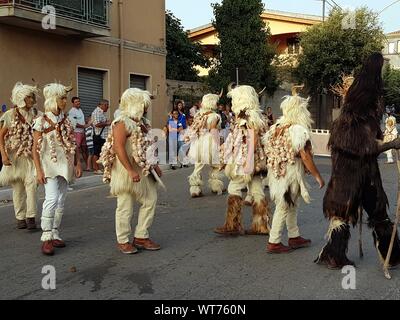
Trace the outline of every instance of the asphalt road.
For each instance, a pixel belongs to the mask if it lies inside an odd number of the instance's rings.
[[[373,245],[371,232],[365,226],[363,235],[365,256],[363,260],[358,259],[358,230],[353,230],[348,256],[356,262],[356,290],[345,290],[341,287],[344,275],[340,271],[332,271],[313,263],[325,241],[324,237],[328,224],[322,214],[322,198],[324,190],[318,190],[316,183],[310,180],[312,188],[310,193],[314,200],[311,205],[300,205],[299,224],[303,236],[311,238],[313,242],[311,248],[301,249],[286,255],[270,255],[265,252],[267,238],[260,236],[246,236],[230,238],[221,237],[213,233],[213,228],[222,224],[224,219],[226,196],[214,196],[206,189],[206,197],[198,199],[189,199],[186,177],[192,172],[191,168],[167,172],[164,178],[169,193],[160,192],[156,218],[151,231],[151,237],[162,245],[162,250],[155,252],[141,252],[135,255],[125,256],[117,251],[114,229],[114,214],[116,199],[108,196],[108,187],[97,182],[82,185],[69,193],[66,203],[66,213],[62,225],[62,235],[68,244],[66,248],[57,250],[56,255],[52,257],[43,256],[40,251],[40,232],[31,233],[25,230],[16,230],[12,204],[3,204],[0,209],[0,299],[208,299],[377,299],[400,299],[400,270],[392,271],[393,280],[384,279]],[[397,170],[395,166],[384,164],[382,158],[382,172],[391,207],[392,217],[395,209],[397,189]],[[56,290],[43,290],[41,268],[46,265],[54,265],[56,272]],[[330,170],[330,160],[321,158],[316,161],[324,177],[328,181]],[[249,225],[251,212],[249,208],[244,208],[245,223]]]

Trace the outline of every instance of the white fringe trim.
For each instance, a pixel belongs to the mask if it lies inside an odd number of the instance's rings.
[[[329,242],[331,241],[332,233],[335,231],[340,231],[340,230],[345,228],[346,227],[346,223],[340,219],[338,218],[332,218],[330,221],[330,223],[325,239],[329,240]]]

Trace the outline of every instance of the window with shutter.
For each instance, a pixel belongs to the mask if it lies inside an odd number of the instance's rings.
[[[97,106],[99,101],[104,98],[104,91],[103,84],[105,73],[104,71],[95,70],[91,69],[83,68],[78,68],[78,95],[81,101],[81,107],[83,112],[86,116],[90,116],[93,111]]]

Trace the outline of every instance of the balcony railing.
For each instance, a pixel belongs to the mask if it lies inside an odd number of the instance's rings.
[[[56,17],[60,17],[82,23],[105,28],[109,28],[109,16],[110,0],[0,0],[0,6],[12,6],[12,7],[24,9],[40,13],[42,12],[42,8],[46,6],[53,6],[56,11]]]

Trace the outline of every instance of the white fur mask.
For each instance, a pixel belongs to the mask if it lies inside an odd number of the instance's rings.
[[[11,102],[16,106],[19,108],[22,108],[26,106],[25,99],[26,97],[31,95],[32,94],[38,95],[38,88],[35,86],[25,85],[21,82],[17,82],[14,87],[12,91]]]
[[[214,94],[208,94],[204,96],[203,96],[201,104],[202,108],[200,110],[203,112],[213,111],[217,110],[217,105],[220,98],[218,95]]]
[[[310,99],[305,99],[299,96],[286,96],[281,104],[280,108],[281,108],[283,115],[278,121],[279,123],[286,124],[298,124],[310,129],[313,122],[311,118],[311,114],[307,108],[309,103]]]
[[[43,90],[43,92],[45,100],[44,106],[45,112],[57,112],[58,108],[57,100],[62,97],[66,95],[70,91],[69,87],[67,87],[61,84],[56,83],[52,83],[45,86]]]
[[[151,97],[149,92],[136,88],[130,88],[125,91],[122,96],[120,105],[121,115],[125,115],[138,121],[142,118],[145,110],[147,108],[151,105]]]
[[[230,91],[227,96],[232,99],[232,110],[235,114],[239,115],[243,111],[248,110],[252,110],[259,111],[260,109],[259,101],[259,97],[257,93],[253,87],[245,85],[239,86]]]

